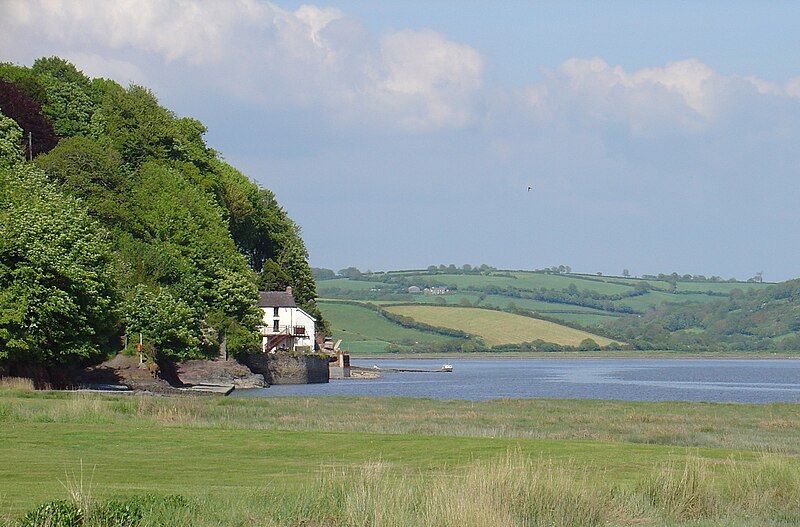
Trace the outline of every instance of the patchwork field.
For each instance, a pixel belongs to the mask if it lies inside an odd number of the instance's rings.
[[[88,525],[265,526],[503,526],[729,526],[796,525],[800,518],[800,429],[796,405],[726,405],[592,401],[507,400],[478,402],[401,399],[315,398],[244,399],[126,396],[0,390],[0,525],[12,527],[26,511],[51,500],[75,501],[88,516]]]
[[[481,273],[462,273],[406,270],[397,272],[375,273],[356,279],[338,278],[318,281],[318,290],[323,300],[321,307],[324,315],[331,321],[335,337],[343,339],[345,347],[358,354],[382,353],[389,343],[409,351],[413,343],[453,341],[451,337],[405,328],[373,311],[356,307],[337,307],[333,305],[336,299],[372,303],[405,315],[414,311],[416,320],[425,324],[456,329],[485,336],[491,329],[475,329],[481,322],[464,317],[464,308],[488,307],[518,314],[521,310],[573,326],[582,326],[577,329],[545,327],[531,319],[501,317],[507,324],[484,340],[487,344],[517,342],[530,336],[559,344],[574,341],[580,330],[603,333],[603,328],[620,317],[643,315],[649,310],[667,303],[706,303],[722,300],[734,290],[749,290],[769,287],[769,283],[735,282],[672,282],[628,277],[498,270]],[[442,286],[448,288],[447,294],[440,295],[407,292],[410,286],[425,287]],[[424,306],[447,306],[455,311],[413,310],[402,305],[417,304]],[[592,335],[597,343],[610,342],[607,338]],[[513,329],[508,325],[512,321],[520,327]],[[550,341],[544,335],[560,339]]]
[[[481,337],[489,345],[512,344],[533,341],[539,339],[557,344],[577,346],[584,339],[591,338],[601,345],[610,344],[610,339],[547,321],[504,312],[475,308],[414,305],[403,305],[386,307],[390,312],[409,317],[420,322],[434,326],[452,328]]]

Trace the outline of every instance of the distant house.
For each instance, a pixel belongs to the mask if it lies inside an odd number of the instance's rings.
[[[415,294],[417,294],[422,292],[419,286],[411,286],[407,288],[408,293]]]
[[[258,306],[263,312],[262,325],[258,328],[262,337],[262,347],[264,352],[271,353],[282,351],[313,352],[315,342],[315,327],[316,319],[298,307],[292,293],[291,287],[287,287],[285,291],[276,291],[260,292]]]
[[[436,295],[441,295],[448,294],[450,290],[446,287],[440,286],[436,286],[432,287],[423,289],[425,294]]]

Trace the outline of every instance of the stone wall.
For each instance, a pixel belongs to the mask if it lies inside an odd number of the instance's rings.
[[[269,385],[325,383],[329,382],[328,358],[323,356],[283,353],[266,354],[262,353],[248,355],[241,361],[255,373],[262,374]]]

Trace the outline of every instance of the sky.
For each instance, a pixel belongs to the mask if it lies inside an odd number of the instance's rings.
[[[800,9],[791,2],[627,2],[333,1],[320,3],[192,0],[0,0],[0,60],[31,64],[36,57],[56,54],[72,61],[87,74],[148,86],[176,115],[197,117],[208,127],[207,142],[229,162],[270,190],[302,229],[312,265],[337,269],[353,265],[363,270],[418,268],[434,264],[489,264],[500,268],[529,269],[563,264],[584,272],[649,274],[674,272],[747,278],[762,270],[767,281],[800,277]]]

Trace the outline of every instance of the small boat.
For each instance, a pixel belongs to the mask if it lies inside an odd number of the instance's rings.
[[[443,364],[441,368],[441,371],[446,372],[452,372],[453,370],[453,366],[450,364]]]

